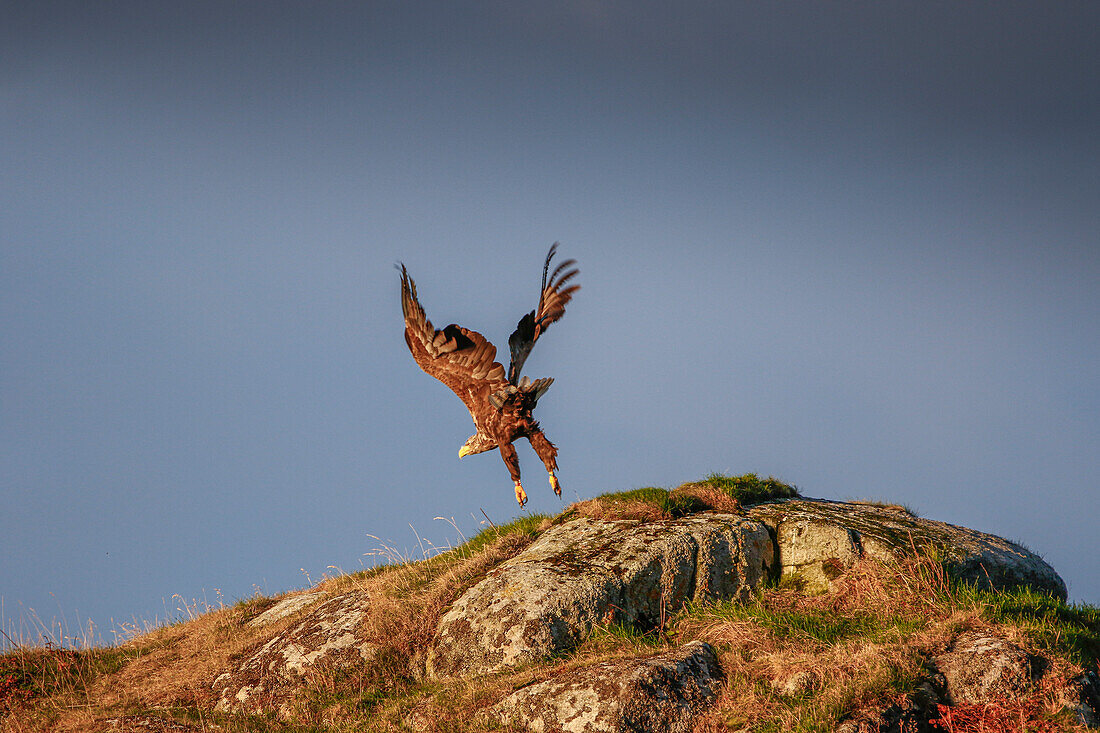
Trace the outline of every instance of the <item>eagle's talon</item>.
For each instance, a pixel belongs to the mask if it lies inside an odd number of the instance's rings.
[[[524,507],[527,501],[527,496],[519,481],[515,482],[515,493],[516,499],[522,509]]]
[[[552,472],[549,476],[549,480],[551,487],[557,496],[560,498],[562,494],[562,491],[558,479]]]

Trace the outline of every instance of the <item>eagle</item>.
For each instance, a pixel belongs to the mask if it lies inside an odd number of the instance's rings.
[[[514,441],[526,437],[546,468],[551,488],[560,498],[561,488],[557,476],[557,449],[543,433],[531,413],[554,380],[548,377],[532,380],[520,376],[524,363],[535,343],[550,325],[562,317],[566,306],[580,286],[568,284],[579,272],[573,259],[562,261],[550,274],[550,265],[559,244],[554,242],[545,258],[539,300],[536,308],[522,317],[508,341],[512,361],[507,371],[496,360],[496,347],[478,332],[453,324],[436,331],[418,300],[416,286],[404,265],[400,263],[402,308],[405,325],[405,340],[415,361],[424,371],[442,382],[458,395],[470,412],[477,431],[459,449],[459,458],[495,449],[499,450],[513,480],[516,499],[522,509],[528,499],[521,483],[520,468]]]

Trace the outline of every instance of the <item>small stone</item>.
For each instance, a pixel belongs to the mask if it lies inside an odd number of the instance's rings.
[[[1091,729],[1100,729],[1100,676],[1094,671],[1090,671],[1070,681],[1068,688],[1071,698],[1065,701],[1067,707],[1073,710],[1079,723]]]
[[[947,695],[953,705],[984,704],[1000,698],[1015,698],[1025,693],[1031,687],[1034,677],[1034,663],[1032,657],[1016,645],[1004,639],[985,632],[973,631],[960,634],[945,653],[934,657],[933,662],[936,668],[944,676]]]
[[[814,686],[814,676],[807,670],[798,670],[792,674],[772,680],[771,685],[774,690],[780,694],[791,696],[804,694],[811,691]]]

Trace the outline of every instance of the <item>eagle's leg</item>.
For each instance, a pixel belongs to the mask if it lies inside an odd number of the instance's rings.
[[[522,509],[527,501],[527,496],[521,484],[520,470],[517,452],[512,444],[508,443],[499,445],[500,453],[509,471],[514,484],[516,499]]]
[[[557,496],[561,498],[561,488],[555,473],[557,469],[556,459],[557,449],[545,436],[541,431],[535,431],[529,436],[529,440],[533,449],[543,462],[549,475],[549,482],[551,487]]]

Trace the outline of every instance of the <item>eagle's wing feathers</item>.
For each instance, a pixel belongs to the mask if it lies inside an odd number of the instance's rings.
[[[454,391],[473,413],[476,408],[474,401],[477,394],[491,391],[505,381],[505,368],[495,360],[496,347],[476,331],[451,324],[440,330],[435,330],[418,300],[415,283],[401,264],[402,306],[405,323],[405,339],[416,362],[425,372],[438,379]]]
[[[534,344],[545,329],[564,315],[565,307],[569,302],[574,292],[580,289],[580,285],[565,285],[580,271],[576,268],[568,269],[575,264],[575,260],[570,259],[560,263],[548,278],[549,266],[559,244],[555,243],[550,249],[544,264],[539,303],[536,309],[524,315],[509,338],[509,346],[511,354],[511,363],[508,373],[508,382],[517,386],[523,365]]]

